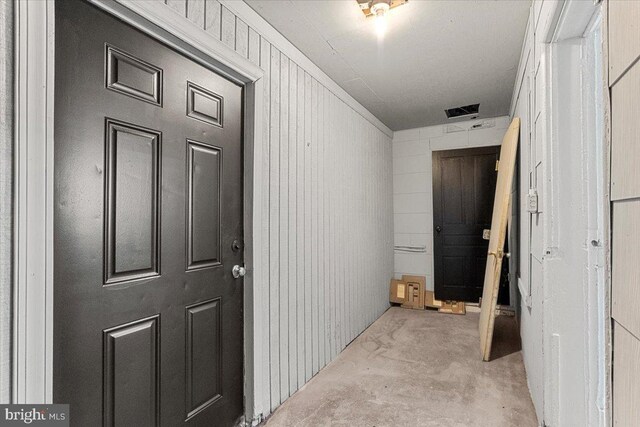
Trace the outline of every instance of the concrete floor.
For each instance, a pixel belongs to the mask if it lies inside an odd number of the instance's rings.
[[[515,318],[502,316],[497,319],[492,362],[482,362],[480,356],[477,313],[462,315],[443,314],[432,311],[418,311],[393,307],[347,347],[338,358],[315,376],[310,382],[278,408],[264,424],[269,427],[284,426],[486,426],[497,427],[501,426],[536,427],[537,421],[527,386]]]

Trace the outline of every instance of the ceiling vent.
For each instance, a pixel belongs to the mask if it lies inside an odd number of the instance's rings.
[[[465,118],[469,119],[478,117],[479,112],[479,104],[472,104],[470,105],[464,106],[447,109],[445,111],[448,119],[452,119]]]

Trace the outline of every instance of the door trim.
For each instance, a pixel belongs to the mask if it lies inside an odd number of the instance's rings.
[[[53,403],[53,260],[54,118],[55,0],[28,2],[15,0],[15,62],[16,66],[15,99],[15,219],[13,329],[12,403]],[[243,116],[243,217],[245,248],[245,263],[248,273],[244,278],[244,394],[245,420],[252,420],[256,414],[254,400],[254,287],[259,276],[252,274],[258,252],[254,253],[253,248],[260,244],[263,232],[259,226],[263,214],[259,203],[254,208],[253,201],[262,191],[262,183],[253,179],[261,176],[262,145],[263,72],[259,67],[204,31],[197,28],[185,18],[151,2],[130,0],[86,0],[199,63],[244,87]]]

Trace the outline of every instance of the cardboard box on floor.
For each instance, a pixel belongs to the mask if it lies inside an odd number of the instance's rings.
[[[426,281],[424,277],[414,276],[403,276],[403,280],[392,279],[390,283],[390,290],[389,299],[391,303],[399,303],[405,308],[417,309],[424,310],[424,291]]]
[[[436,300],[434,296],[434,292],[426,290],[425,293],[425,308],[431,308],[438,309],[438,311],[442,313],[461,314],[466,314],[465,302],[449,301],[444,301]]]
[[[402,306],[406,308],[424,310],[424,294],[426,286],[426,278],[423,276],[415,276],[403,275],[401,280],[407,284],[407,299]]]
[[[429,290],[425,290],[425,307],[427,308],[431,308],[438,309],[442,307],[443,303],[442,301],[438,300],[436,300],[434,296],[434,292]]]
[[[458,314],[462,314],[462,315],[466,314],[465,303],[456,301],[444,301],[442,305],[438,311],[444,313]]]
[[[435,300],[433,291],[426,290],[426,278],[422,276],[403,275],[401,280],[396,279],[392,279],[390,283],[390,290],[389,299],[391,303],[398,303],[404,308],[417,309],[434,308],[443,313],[460,314],[466,314],[466,311],[464,302]]]
[[[389,299],[391,303],[398,303],[402,304],[406,301],[407,297],[407,288],[406,283],[401,280],[392,279],[390,285],[390,290]]]

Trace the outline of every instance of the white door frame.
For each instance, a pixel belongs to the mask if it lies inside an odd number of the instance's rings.
[[[564,201],[558,200],[560,183],[564,182],[565,189],[582,185],[589,196],[578,221],[585,221],[585,251],[586,278],[581,282],[584,295],[576,295],[576,304],[581,307],[585,329],[582,337],[585,343],[584,366],[585,413],[582,418],[584,425],[606,426],[611,424],[610,344],[611,340],[611,326],[609,322],[610,288],[610,266],[606,255],[610,249],[610,221],[608,217],[609,200],[607,174],[609,162],[606,152],[607,85],[602,50],[602,17],[600,3],[575,0],[566,0],[558,4],[554,24],[549,26],[545,42],[547,50],[546,110],[548,125],[544,137],[547,145],[545,154],[546,182],[551,183],[545,192],[549,215],[547,222],[547,247],[560,248],[564,252],[578,250],[566,247],[566,237],[562,241],[558,230]],[[561,425],[571,417],[571,409],[567,409],[566,396],[570,389],[563,378],[562,360],[561,339],[567,340],[570,329],[560,327],[564,320],[550,304],[545,304],[544,319],[545,335],[543,345],[546,355],[544,362],[545,377],[544,421],[552,425]],[[554,254],[552,249],[551,259],[545,260],[545,295],[554,299],[554,281],[566,280],[566,268],[562,266],[563,259],[569,259],[567,253]],[[560,160],[567,158],[567,153],[561,151],[561,147],[580,149],[582,158],[576,161],[586,177],[582,182],[566,174]],[[571,57],[569,51],[580,57],[579,61]],[[566,84],[567,80],[574,80],[574,85]]]
[[[53,403],[53,293],[54,135],[54,85],[55,33],[54,0],[34,1],[15,0],[16,21],[15,170],[15,252],[12,399],[13,403]],[[190,21],[153,1],[129,0],[86,0],[222,75],[244,86],[244,209],[245,263],[249,272],[244,279],[244,377],[245,417],[250,423],[254,415],[254,350],[253,341],[254,285],[253,267],[255,263],[253,248],[258,246],[262,237],[260,204],[253,205],[253,201],[262,190],[260,181],[253,178],[261,176],[262,136],[263,71],[259,67],[204,31],[194,26]]]

